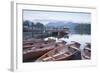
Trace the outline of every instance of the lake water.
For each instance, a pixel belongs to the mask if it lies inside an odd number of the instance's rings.
[[[73,42],[71,41],[75,41],[81,44],[80,48],[83,49],[83,48],[86,44],[87,43],[91,43],[91,35],[82,35],[76,34],[78,35],[74,34],[73,35],[69,35],[69,38],[61,38],[59,39],[52,37],[45,38],[46,41],[48,38],[55,39],[57,43],[58,42],[64,41],[68,43],[66,44],[69,44]]]
[[[63,38],[59,39],[59,41],[62,40],[66,41],[68,45],[69,43],[70,45],[71,41],[75,41],[80,43],[81,44],[80,48],[83,49],[83,48],[86,44],[87,43],[91,43],[91,35],[70,35],[69,38]]]

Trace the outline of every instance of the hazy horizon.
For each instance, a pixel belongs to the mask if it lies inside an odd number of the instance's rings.
[[[24,10],[23,13],[23,21],[28,20],[34,22],[40,22],[44,24],[44,25],[50,22],[55,22],[59,21],[64,22],[69,22],[82,23],[91,23],[91,13],[86,13],[72,12],[61,12],[57,11],[59,12],[49,11],[51,12],[47,11],[34,11]]]

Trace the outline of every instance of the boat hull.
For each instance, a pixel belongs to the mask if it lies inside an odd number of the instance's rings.
[[[45,61],[43,62],[48,61],[56,61],[69,60],[81,60],[81,51],[77,49],[79,48],[76,49],[75,47],[71,47],[74,45],[66,45],[68,46],[63,45],[59,47],[58,45],[58,48],[52,50],[48,52],[36,60],[38,62]],[[69,48],[69,46],[70,46],[70,47]],[[62,51],[62,52],[61,53],[61,51]]]
[[[23,55],[23,62],[35,61],[35,60],[44,54],[53,49],[48,49],[48,50],[36,51],[32,51],[28,53],[24,54]]]

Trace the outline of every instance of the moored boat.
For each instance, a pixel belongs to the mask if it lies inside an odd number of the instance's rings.
[[[47,61],[58,61],[65,60],[69,60],[73,59],[72,56],[74,57],[74,53],[75,55],[79,50],[80,52],[79,48],[79,44],[77,47],[76,42],[73,44],[66,45],[62,44],[61,44],[54,49],[46,53],[42,56],[36,60],[36,62]],[[78,44],[78,43],[77,42],[77,44]]]
[[[83,50],[82,53],[82,59],[91,59],[91,44],[90,43],[86,43],[86,45]]]
[[[36,43],[38,44],[34,44],[32,47],[32,48],[23,49],[23,60],[24,62],[27,61],[34,59],[34,60],[38,58],[47,52],[53,49],[54,49],[55,46],[54,43],[48,43],[50,44],[46,43]]]
[[[46,41],[42,39],[27,39],[29,40],[24,40],[23,43],[23,49],[26,49],[31,48],[35,46],[35,48],[38,44],[39,45],[43,44],[42,45],[44,44],[45,46],[45,43],[47,47],[47,43],[49,46],[49,43],[54,43],[56,41],[52,39],[50,39]]]

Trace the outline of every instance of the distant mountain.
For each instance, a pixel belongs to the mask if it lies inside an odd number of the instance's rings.
[[[77,23],[69,22],[63,22],[60,21],[56,22],[49,22],[46,26],[46,28],[69,28],[71,32],[71,33],[75,33],[75,31],[74,30],[77,25]]]

